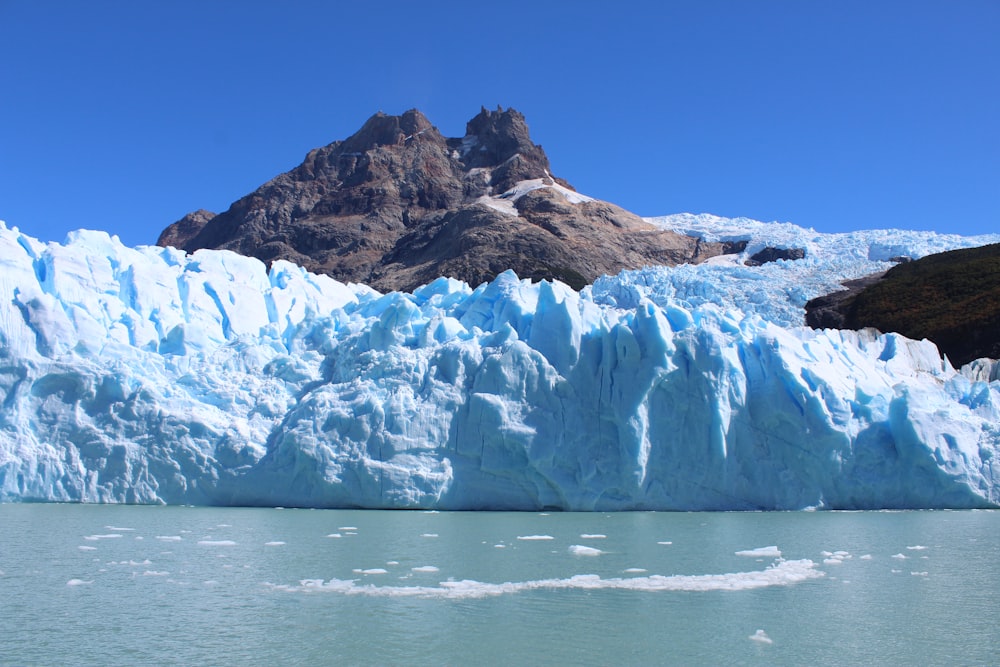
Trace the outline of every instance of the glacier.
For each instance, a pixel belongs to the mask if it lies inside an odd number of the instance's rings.
[[[746,251],[696,266],[654,267],[605,276],[579,293],[560,283],[530,283],[509,272],[475,288],[443,277],[410,293],[381,294],[363,285],[343,284],[279,260],[271,265],[223,251],[125,246],[105,232],[77,230],[60,243],[43,242],[0,222],[0,502],[44,501],[322,507],[541,510],[755,510],[997,507],[1000,503],[1000,382],[990,361],[955,370],[932,343],[871,331],[815,331],[802,326],[806,300],[837,288],[840,281],[887,269],[890,259],[1000,241],[1000,236],[965,237],[888,229],[831,236],[786,224],[679,214],[649,221],[710,240],[747,240]],[[739,261],[764,246],[806,248],[805,259],[748,267]]]

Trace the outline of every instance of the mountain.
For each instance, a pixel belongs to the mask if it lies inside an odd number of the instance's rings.
[[[508,271],[477,287],[443,277],[409,292],[380,293],[362,285],[347,285],[279,259],[270,264],[226,251],[125,246],[103,232],[76,231],[63,244],[45,243],[0,224],[0,500],[390,508],[624,510],[1000,507],[1000,384],[995,363],[981,361],[956,371],[932,343],[871,331],[813,330],[802,326],[806,302],[846,280],[889,269],[893,257],[1000,242],[997,236],[973,238],[891,230],[825,235],[793,226],[683,215],[649,220],[662,230],[743,248],[697,265],[646,268],[603,277],[578,292],[559,282],[530,282]],[[755,267],[744,262],[765,247],[802,250]]]
[[[191,251],[203,248],[228,249],[269,262],[280,258],[346,282],[364,283],[381,290],[411,290],[442,275],[477,285],[509,269],[530,280],[557,279],[579,289],[603,274],[614,274],[624,268],[697,262],[730,249],[657,228],[620,207],[579,194],[566,181],[552,176],[545,151],[531,141],[524,116],[513,109],[483,110],[468,123],[463,138],[446,138],[416,109],[397,116],[376,113],[352,137],[309,152],[300,166],[271,180],[218,215],[199,210],[164,229],[157,243]]]
[[[974,248],[954,250],[903,263],[860,283],[848,286],[848,290],[818,297],[806,304],[808,325],[816,327],[831,326],[854,329],[869,327],[899,333],[913,339],[930,339],[954,363],[961,365],[983,357],[1000,359],[1000,243]]]

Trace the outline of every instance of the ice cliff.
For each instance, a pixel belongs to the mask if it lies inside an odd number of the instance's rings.
[[[0,225],[0,501],[61,501],[467,509],[743,509],[980,507],[1000,505],[1000,382],[954,370],[931,343],[865,332],[814,331],[800,327],[805,301],[837,287],[837,282],[887,268],[889,258],[999,241],[893,230],[828,236],[796,227],[699,216],[671,216],[653,222],[712,240],[746,240],[748,254],[765,245],[807,248],[806,258],[746,268],[735,261],[625,272],[577,293],[560,283],[522,281],[509,272],[477,288],[443,278],[409,293],[380,294],[363,286],[341,284],[279,260],[268,271],[261,262],[225,251],[184,252],[156,247],[127,248],[103,232],[76,231],[62,244],[46,243]]]

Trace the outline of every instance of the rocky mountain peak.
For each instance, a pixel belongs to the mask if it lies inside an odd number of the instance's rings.
[[[468,122],[464,138],[446,138],[415,108],[398,116],[376,113],[351,137],[310,151],[301,165],[272,179],[219,214],[193,213],[165,229],[158,242],[192,251],[199,248],[225,248],[266,261],[285,259],[344,281],[363,282],[382,290],[411,289],[440,276],[451,276],[476,285],[510,268],[531,279],[558,279],[579,288],[603,274],[646,265],[696,261],[723,251],[721,246],[653,228],[637,216],[614,205],[576,194],[568,183],[552,176],[544,150],[531,141],[524,115],[513,109],[483,110]]]
[[[482,108],[481,112],[467,123],[466,134],[462,141],[464,150],[463,161],[467,168],[488,167],[498,166],[519,154],[525,161],[535,163],[541,170],[548,170],[549,164],[548,159],[541,147],[531,141],[527,124],[524,115],[512,108],[505,110],[499,107],[495,112]]]
[[[342,153],[362,153],[380,146],[391,146],[403,144],[408,140],[428,132],[432,133],[436,139],[442,139],[440,133],[419,110],[411,109],[398,116],[388,115],[380,111],[368,119],[359,131],[344,141],[341,147]]]

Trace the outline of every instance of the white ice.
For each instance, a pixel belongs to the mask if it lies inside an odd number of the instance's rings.
[[[599,549],[582,545],[571,545],[568,549],[570,553],[576,556],[585,556],[589,557],[602,555],[604,552]]]
[[[357,583],[351,580],[333,580],[307,579],[300,581],[298,585],[266,584],[276,590],[307,593],[328,593],[377,597],[478,598],[514,594],[535,590],[618,590],[644,592],[677,591],[703,592],[712,591],[742,591],[774,586],[788,586],[824,576],[811,560],[789,560],[777,562],[763,570],[724,574],[684,575],[613,578],[605,579],[595,575],[579,575],[562,579],[549,579],[518,582],[490,583],[469,580],[440,582],[437,586],[380,586]]]
[[[768,558],[777,558],[781,557],[781,551],[775,546],[767,546],[753,549],[736,551],[734,555],[747,557]]]

